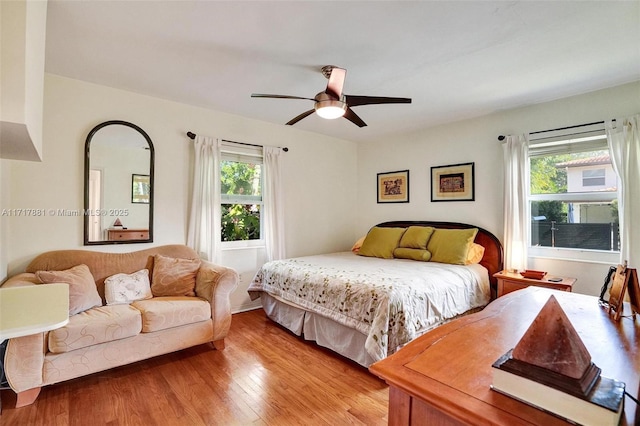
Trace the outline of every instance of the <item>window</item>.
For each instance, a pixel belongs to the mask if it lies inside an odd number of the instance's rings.
[[[582,186],[600,186],[605,185],[605,169],[604,168],[600,169],[582,170]]]
[[[220,175],[221,181],[221,234],[223,242],[262,240],[262,177],[263,173],[262,160],[262,147],[245,146],[229,143],[223,143],[221,147]]]
[[[531,141],[529,146],[530,168],[530,186],[529,195],[531,226],[531,246],[619,252],[619,239],[617,201],[617,177],[611,164],[604,130],[590,132],[582,137],[574,139],[558,136]]]

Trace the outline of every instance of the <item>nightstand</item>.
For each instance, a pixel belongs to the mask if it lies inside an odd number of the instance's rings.
[[[501,271],[493,275],[497,280],[497,297],[500,297],[508,293],[525,288],[529,286],[534,286],[547,288],[570,292],[577,279],[569,277],[563,277],[547,273],[543,278],[539,280],[526,278],[522,277],[519,273]],[[550,278],[561,278],[562,280],[558,282],[549,281]]]

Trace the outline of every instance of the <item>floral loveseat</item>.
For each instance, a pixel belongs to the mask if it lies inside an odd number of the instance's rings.
[[[167,245],[129,253],[105,253],[82,250],[63,250],[47,252],[36,257],[27,267],[25,272],[9,278],[2,287],[9,287],[57,282],[69,283],[69,303],[70,317],[67,325],[52,331],[12,339],[8,342],[4,363],[5,372],[9,385],[17,394],[17,408],[34,402],[43,386],[71,379],[211,341],[217,349],[224,349],[224,340],[230,328],[231,318],[229,295],[237,287],[238,274],[232,269],[199,260],[195,251],[183,245]]]

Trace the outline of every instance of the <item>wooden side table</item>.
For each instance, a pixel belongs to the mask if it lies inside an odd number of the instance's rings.
[[[577,279],[569,277],[563,277],[550,274],[545,275],[541,280],[525,278],[518,273],[505,271],[501,271],[493,275],[497,280],[497,297],[500,297],[508,293],[525,288],[529,286],[535,286],[570,292]],[[555,282],[548,280],[557,278],[562,280],[561,281]]]
[[[597,297],[530,286],[525,289],[497,299],[480,312],[462,317],[434,329],[415,339],[394,354],[372,365],[369,370],[389,383],[389,426],[406,425],[499,425],[512,426],[523,425],[567,426],[566,421],[495,391],[491,389],[493,362],[515,346],[551,295],[555,296],[586,346],[595,364],[602,369],[603,376],[623,381],[629,394],[637,398],[640,380],[640,324],[628,316],[616,322],[599,303]],[[621,426],[639,425],[640,420],[640,408],[627,395]]]

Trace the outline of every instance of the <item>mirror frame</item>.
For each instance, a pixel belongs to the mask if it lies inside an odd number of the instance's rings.
[[[140,127],[130,122],[119,120],[111,120],[96,125],[89,133],[85,141],[84,176],[84,211],[89,211],[89,185],[90,163],[90,149],[91,141],[96,132],[105,127],[111,125],[122,125],[127,126],[139,132],[145,139],[149,146],[150,160],[149,174],[150,178],[149,219],[149,238],[142,240],[133,240],[111,241],[107,240],[93,241],[89,241],[89,216],[84,215],[84,246],[95,245],[128,244],[149,243],[153,243],[153,227],[154,193],[154,165],[155,153],[153,144],[148,134]]]

